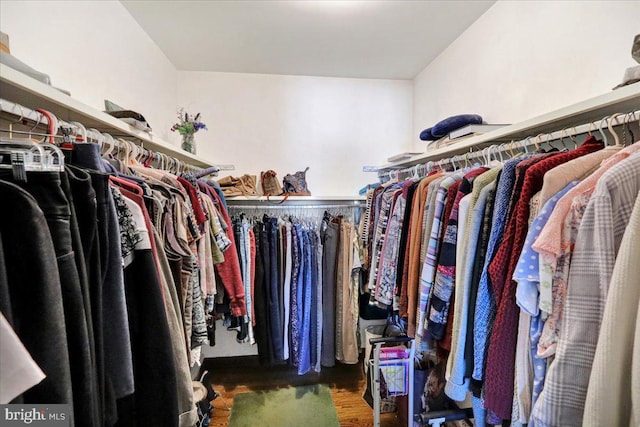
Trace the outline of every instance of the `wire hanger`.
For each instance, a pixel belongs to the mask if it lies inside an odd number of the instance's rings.
[[[630,143],[633,143],[634,137],[633,132],[631,126],[632,121],[635,117],[636,112],[634,110],[633,112],[627,113],[624,118],[623,125],[623,139],[622,144],[626,146],[627,144],[627,132],[629,133],[630,139],[629,137]]]
[[[13,125],[21,123],[24,119],[24,110],[22,106],[18,104],[15,104],[19,107],[20,111],[20,118],[14,122],[10,122],[8,126],[9,138],[13,138]]]
[[[546,143],[550,146],[550,150],[556,149],[560,151],[566,150],[566,148],[563,141],[564,129],[560,131],[560,138],[554,138],[554,137],[553,133],[547,133]],[[557,146],[552,143],[556,141],[560,142]]]
[[[573,142],[574,146],[574,150],[578,148],[578,144],[577,139],[575,135],[577,134],[577,130],[575,126],[573,127],[572,128],[573,132],[571,133],[569,133],[569,139]]]

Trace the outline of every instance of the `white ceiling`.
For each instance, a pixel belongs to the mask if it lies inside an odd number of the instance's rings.
[[[144,1],[120,0],[128,11],[179,70],[233,72],[368,78],[412,79],[495,2],[493,1],[414,1],[392,0],[369,1],[307,0],[273,1]]]

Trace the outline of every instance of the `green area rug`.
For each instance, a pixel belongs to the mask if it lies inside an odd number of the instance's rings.
[[[229,423],[229,427],[254,427],[258,426],[271,427],[331,427],[340,426],[329,388],[325,385],[313,385],[274,390],[244,393],[235,395]]]

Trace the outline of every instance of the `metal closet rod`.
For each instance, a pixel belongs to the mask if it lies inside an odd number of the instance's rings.
[[[619,113],[604,117],[599,121],[591,122],[581,125],[566,128],[548,133],[540,133],[534,137],[530,136],[518,141],[505,142],[498,144],[489,145],[478,151],[471,151],[468,153],[455,155],[451,157],[444,157],[434,161],[430,161],[402,169],[393,169],[378,173],[378,178],[382,178],[392,176],[399,176],[400,174],[415,173],[422,167],[426,170],[435,166],[441,167],[450,164],[481,158],[489,159],[493,155],[506,152],[514,155],[514,150],[523,149],[527,150],[527,147],[535,146],[536,148],[541,144],[548,143],[561,139],[568,139],[573,140],[576,135],[580,135],[594,131],[600,132],[604,137],[606,143],[607,139],[602,130],[605,126],[612,132],[612,127],[617,126],[626,125],[636,120],[636,116],[640,119],[640,110],[625,113]]]
[[[240,205],[228,204],[229,209],[261,210],[284,209],[294,210],[297,209],[350,209],[363,208],[366,206],[363,204],[351,204],[347,205],[343,204],[333,204],[311,205],[264,205],[266,206],[258,205]]]

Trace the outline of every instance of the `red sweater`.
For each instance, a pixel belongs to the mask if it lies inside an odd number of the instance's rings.
[[[221,280],[230,300],[232,315],[237,316],[243,316],[247,314],[246,309],[245,296],[240,267],[231,220],[226,210],[223,207],[220,211],[227,227],[226,233],[231,243],[230,247],[224,252],[224,260],[221,264],[216,264],[215,268]],[[199,181],[198,183],[200,190],[211,198],[217,206],[223,206],[221,199],[213,188]]]

